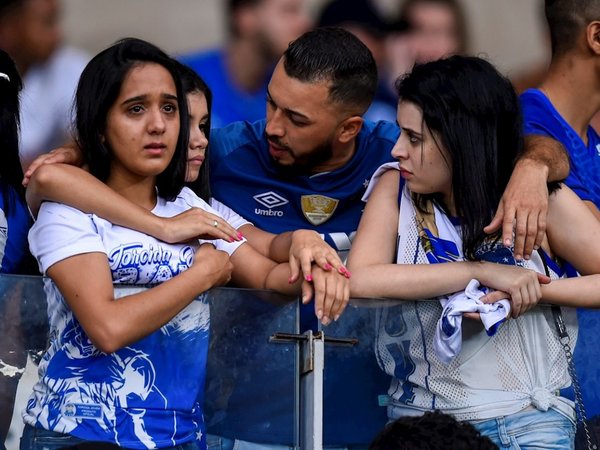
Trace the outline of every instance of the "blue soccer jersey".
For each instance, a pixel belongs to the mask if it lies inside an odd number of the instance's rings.
[[[355,155],[346,165],[330,172],[311,175],[293,175],[281,171],[271,158],[265,136],[265,120],[254,123],[236,123],[212,133],[210,152],[211,182],[214,197],[231,207],[239,214],[260,228],[273,233],[278,233],[300,229],[311,229],[321,233],[331,246],[343,254],[348,251],[364,207],[361,198],[372,174],[378,166],[391,160],[390,152],[399,134],[398,128],[389,122],[365,123],[358,137]]]
[[[211,127],[216,128],[222,127],[236,121],[254,121],[263,119],[266,114],[266,104],[267,90],[270,74],[266,75],[263,84],[254,92],[246,92],[240,89],[231,78],[226,66],[223,49],[185,55],[180,58],[181,62],[187,65],[199,74],[211,89],[213,96],[211,119]]]
[[[32,221],[25,203],[18,195],[14,189],[5,183],[0,182],[0,189],[7,195],[0,195],[0,273],[23,273],[24,269],[24,265],[29,255],[27,236]]]
[[[524,131],[526,135],[531,134],[543,135],[551,137],[562,143],[568,152],[570,160],[570,172],[565,182],[570,188],[576,192],[581,199],[593,202],[600,209],[600,138],[595,130],[590,125],[587,130],[587,145],[554,107],[548,98],[539,89],[529,89],[521,95],[520,99],[524,118]]]

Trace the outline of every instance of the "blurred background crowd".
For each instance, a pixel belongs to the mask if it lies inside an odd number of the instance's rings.
[[[213,128],[238,120],[256,120],[264,117],[264,102],[267,82],[274,64],[290,41],[313,26],[337,25],[349,29],[368,45],[377,60],[381,81],[375,101],[366,118],[395,120],[395,99],[393,84],[396,78],[409,70],[415,62],[423,62],[455,53],[482,54],[513,80],[519,91],[537,84],[551,55],[542,12],[542,1],[439,0],[180,0],[169,2],[154,0],[3,0],[0,4],[0,46],[14,58],[24,78],[25,89],[21,96],[22,111],[21,157],[24,168],[38,155],[68,141],[69,107],[78,76],[90,56],[122,37],[131,36],[148,40],[179,57],[203,76],[213,91],[216,101],[213,106]]]

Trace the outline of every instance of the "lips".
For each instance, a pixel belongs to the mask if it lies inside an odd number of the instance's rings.
[[[148,153],[152,155],[156,155],[158,156],[162,155],[165,150],[167,147],[164,143],[158,142],[153,142],[144,146],[144,150]]]
[[[204,157],[197,156],[189,159],[188,158],[188,163],[191,164],[201,166],[204,161]]]
[[[409,171],[401,167],[400,168],[400,175],[405,179],[410,177],[413,175],[412,172]]]
[[[277,145],[270,141],[269,142],[269,152],[273,158],[279,158],[288,153],[288,150],[285,148]]]

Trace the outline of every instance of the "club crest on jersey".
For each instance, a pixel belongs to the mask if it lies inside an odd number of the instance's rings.
[[[325,196],[319,195],[303,195],[301,198],[301,203],[303,214],[310,223],[316,226],[321,224],[330,219],[337,207],[339,200]]]

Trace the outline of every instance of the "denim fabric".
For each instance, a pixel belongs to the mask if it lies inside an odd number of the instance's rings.
[[[482,434],[490,438],[500,449],[521,450],[542,450],[555,449],[565,450],[574,448],[575,426],[574,421],[552,408],[545,412],[537,410],[527,410],[511,415],[474,423],[475,428]]]
[[[294,450],[294,447],[282,445],[256,443],[231,439],[209,434],[207,437],[207,450]],[[341,447],[324,447],[325,450],[367,450],[367,446],[351,445],[353,446]]]
[[[103,450],[122,449],[115,444],[100,442],[87,442],[79,438],[69,435],[32,427],[29,425],[25,425],[20,444],[20,450]],[[164,450],[203,450],[198,441],[191,442],[172,447],[164,448]]]

